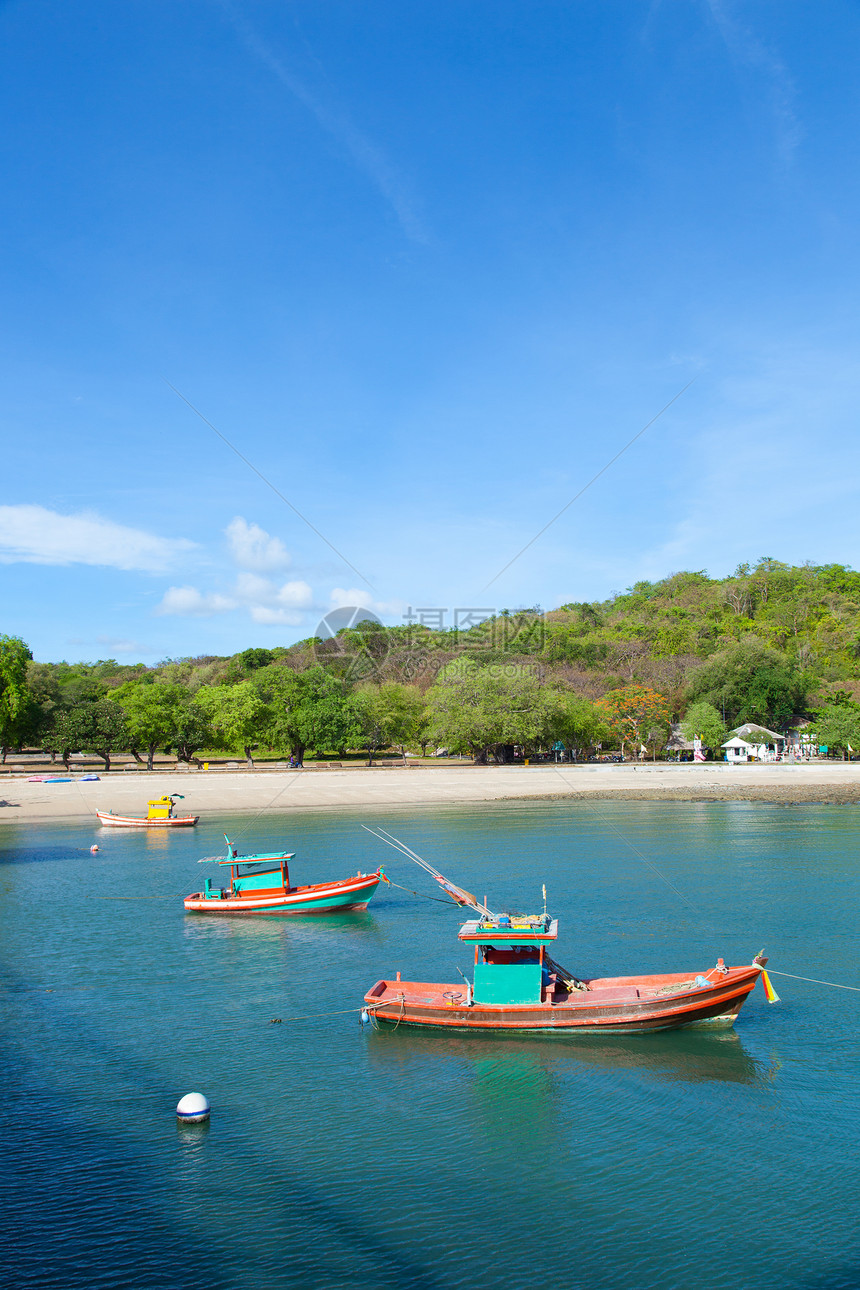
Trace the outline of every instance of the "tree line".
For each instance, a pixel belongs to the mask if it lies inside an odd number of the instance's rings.
[[[112,754],[128,751],[150,767],[158,751],[192,762],[202,750],[241,753],[250,764],[258,749],[302,759],[307,751],[341,754],[363,750],[371,761],[382,749],[444,747],[482,762],[505,757],[513,745],[528,753],[558,744],[584,758],[598,748],[662,750],[672,722],[716,752],[732,728],[748,721],[777,731],[808,720],[810,733],[834,750],[860,749],[860,574],[842,565],[788,566],[766,556],[721,580],[700,572],[676,573],[656,583],[640,582],[605,602],[572,602],[545,614],[538,608],[499,613],[465,631],[434,630],[420,625],[386,627],[370,619],[325,641],[314,638],[276,649],[250,648],[235,655],[163,660],[159,665],[35,663],[25,642],[13,636],[0,637],[0,743],[3,759],[11,748],[40,747],[66,761],[76,751],[93,752],[109,767]]]
[[[450,751],[469,753],[478,763],[503,759],[514,745],[525,753],[560,742],[585,757],[599,744],[632,738],[637,723],[630,714],[637,704],[651,742],[665,739],[669,715],[662,697],[636,686],[599,704],[583,698],[563,683],[547,684],[537,671],[521,666],[498,668],[464,658],[446,665],[428,691],[396,681],[348,680],[318,664],[298,670],[280,661],[245,660],[251,675],[195,685],[192,678],[178,681],[169,669],[124,669],[108,664],[62,668],[58,674],[32,662],[29,649],[19,638],[0,637],[0,737],[4,758],[10,747],[38,746],[69,764],[71,753],[83,751],[99,756],[109,770],[112,756],[126,750],[151,770],[157,752],[169,752],[185,762],[198,762],[201,750],[240,751],[251,766],[257,749],[288,755],[299,765],[309,749],[321,754],[363,750],[371,761],[381,750],[446,746]]]

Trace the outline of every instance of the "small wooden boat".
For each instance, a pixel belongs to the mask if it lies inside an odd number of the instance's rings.
[[[46,773],[32,775],[28,777],[28,782],[41,783],[64,783],[75,782],[72,776],[65,776]],[[89,773],[77,777],[77,782],[99,781],[100,777],[99,774]]]
[[[427,870],[458,904],[468,906],[479,916],[462,924],[458,940],[474,947],[474,979],[460,984],[409,981],[384,979],[377,981],[364,996],[366,1011],[379,1024],[565,1034],[664,1030],[705,1023],[730,1026],[761,975],[768,999],[773,995],[764,970],[768,959],[760,953],[749,966],[727,967],[722,959],[707,971],[578,979],[553,960],[547,952],[558,936],[558,921],[547,914],[524,915],[504,913],[497,915],[400,844],[400,849]]]
[[[182,799],[184,795],[172,794],[148,801],[147,817],[127,817],[115,815],[111,812],[96,811],[96,815],[102,825],[126,828],[165,828],[188,827],[195,826],[199,819],[197,815],[178,816],[174,814],[174,804],[177,799]]]
[[[212,879],[207,877],[203,889],[184,898],[185,911],[210,914],[305,915],[341,913],[365,909],[381,881],[388,881],[381,867],[373,874],[359,872],[350,878],[302,886],[290,886],[289,863],[295,854],[267,852],[251,855],[238,855],[228,838],[228,855],[224,857],[207,857],[199,862],[230,866],[230,887],[212,886]]]
[[[474,981],[459,985],[382,979],[365,994],[366,1009],[378,1022],[469,1029],[563,1033],[662,1030],[708,1022],[732,1025],[768,961],[759,955],[750,966],[726,967],[721,959],[710,971],[578,980],[564,972],[546,953],[546,946],[557,938],[557,920],[538,916],[528,920],[484,918],[464,923],[458,939],[475,945]]]

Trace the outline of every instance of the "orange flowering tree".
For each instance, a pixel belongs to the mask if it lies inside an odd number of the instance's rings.
[[[622,754],[627,741],[639,745],[646,743],[652,730],[669,728],[670,712],[667,698],[650,687],[632,684],[609,692],[594,705],[603,713],[611,728],[621,737]]]

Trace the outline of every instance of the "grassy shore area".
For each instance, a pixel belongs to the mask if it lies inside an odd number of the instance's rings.
[[[710,801],[753,801],[779,803],[825,802],[860,805],[860,763],[824,762],[798,765],[652,764],[488,767],[409,764],[403,766],[265,771],[226,769],[117,773],[96,781],[49,784],[32,783],[23,775],[0,777],[0,824],[93,817],[97,808],[132,815],[145,814],[146,799],[172,792],[184,793],[183,811],[212,819],[244,812],[347,809],[354,807],[396,807],[518,799],[594,799]]]

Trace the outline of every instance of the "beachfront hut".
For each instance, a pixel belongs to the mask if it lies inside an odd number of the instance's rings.
[[[820,747],[818,738],[812,727],[812,723],[808,720],[799,720],[793,731],[789,735],[784,754],[790,758],[808,761],[819,756]]]
[[[696,748],[695,741],[686,739],[683,734],[680,723],[674,723],[671,727],[669,739],[664,747],[668,755],[681,761],[689,761],[693,759]]]
[[[725,753],[725,759],[730,762],[745,762],[750,760],[765,761],[778,761],[784,753],[787,741],[785,736],[754,723],[746,723],[732,732],[731,737],[722,746]]]

